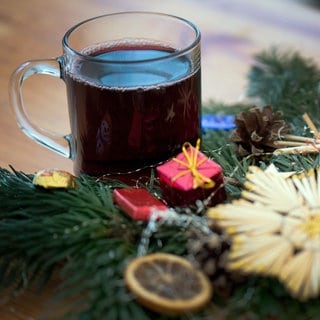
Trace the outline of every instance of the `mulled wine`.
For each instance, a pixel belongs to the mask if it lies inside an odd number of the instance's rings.
[[[174,55],[175,49],[149,42],[128,41],[124,43],[114,43],[90,47],[84,50],[83,54],[94,59],[84,59],[77,61],[65,70],[64,77],[67,87],[70,119],[72,132],[72,143],[75,150],[74,168],[76,174],[85,173],[96,176],[108,174],[112,175],[123,174],[156,165],[180,152],[182,144],[187,141],[194,145],[200,134],[200,99],[201,95],[200,74],[200,68],[194,68],[191,58],[186,55]],[[161,58],[172,55],[170,59]],[[148,63],[140,62],[148,59]]]

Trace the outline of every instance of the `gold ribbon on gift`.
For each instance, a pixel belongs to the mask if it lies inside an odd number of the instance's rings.
[[[199,166],[209,159],[205,157],[198,161],[198,156],[200,148],[200,140],[198,138],[195,149],[189,142],[185,142],[182,147],[182,151],[186,160],[186,161],[181,160],[176,158],[171,159],[180,164],[187,169],[180,172],[171,179],[172,183],[173,182],[184,176],[190,173],[193,177],[193,190],[199,187],[207,189],[215,186],[215,182],[211,179],[205,176],[199,172]]]

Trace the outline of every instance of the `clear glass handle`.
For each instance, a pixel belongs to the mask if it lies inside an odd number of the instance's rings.
[[[55,152],[67,158],[73,158],[73,153],[71,147],[71,134],[64,135],[49,131],[43,129],[34,124],[29,118],[24,105],[23,92],[23,84],[26,79],[33,75],[42,74],[50,75],[56,77],[61,78],[61,73],[60,58],[51,59],[27,61],[19,66],[13,73],[10,79],[9,90],[10,100],[20,128],[28,137]]]

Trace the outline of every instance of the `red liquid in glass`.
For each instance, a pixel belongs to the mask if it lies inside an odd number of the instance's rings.
[[[116,63],[105,63],[81,62],[66,72],[65,77],[68,95],[73,143],[75,150],[75,174],[86,173],[94,176],[109,175],[116,177],[144,168],[148,168],[168,159],[181,151],[182,144],[187,141],[195,143],[200,134],[200,68],[191,74],[191,61],[185,57],[176,57],[165,62],[157,62],[133,66]],[[156,58],[170,54],[174,50],[153,45],[128,45],[90,48],[87,52],[92,56],[102,59],[109,60],[116,59],[120,61]]]

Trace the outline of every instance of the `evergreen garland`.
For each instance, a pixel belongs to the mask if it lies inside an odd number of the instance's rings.
[[[75,305],[66,315],[66,319],[71,319],[80,309],[79,319],[151,319],[142,308],[134,300],[131,294],[127,292],[122,277],[125,264],[131,258],[135,257],[143,225],[130,219],[114,206],[112,200],[112,189],[120,184],[115,181],[107,185],[92,178],[84,176],[77,180],[77,188],[70,190],[46,190],[33,185],[31,177],[19,172],[11,173],[4,169],[0,169],[0,199],[1,207],[0,236],[0,288],[13,287],[11,289],[20,291],[32,285],[43,286],[52,275],[58,263],[60,274],[63,280],[58,298],[67,299],[71,303],[73,296]],[[154,251],[168,251],[182,255],[186,239],[185,234],[175,228],[167,228],[157,234],[156,240],[164,238],[160,248],[156,241],[151,247]]]
[[[295,117],[299,117],[306,112],[314,119],[318,119],[317,126],[319,123],[318,115],[320,106],[320,71],[312,60],[301,57],[297,52],[291,53],[286,52],[282,53],[275,48],[256,55],[256,59],[257,63],[251,69],[248,76],[249,80],[248,96],[260,98],[262,103],[272,105],[275,109],[284,111],[284,117],[291,122]]]
[[[61,285],[56,297],[57,301],[68,301],[70,307],[65,311],[64,318],[85,320],[106,319],[111,320],[146,319],[167,319],[167,317],[152,313],[140,306],[126,289],[123,279],[123,272],[125,264],[137,255],[137,249],[146,224],[133,221],[112,203],[112,190],[122,184],[111,180],[99,181],[87,176],[81,176],[77,181],[77,188],[65,190],[46,190],[33,185],[32,176],[18,171],[0,168],[0,289],[9,288],[13,294],[35,285],[43,287],[56,271],[61,279]],[[258,63],[252,67],[248,75],[249,83],[248,95],[260,99],[262,105],[271,104],[275,109],[283,111],[285,119],[293,125],[294,134],[306,135],[310,134],[303,124],[301,116],[306,111],[319,126],[320,88],[320,71],[312,61],[303,58],[297,53],[290,54],[271,49],[256,56]],[[232,298],[225,302],[216,297],[214,303],[229,311],[229,318],[236,318],[240,315],[250,315],[250,319],[266,319],[271,316],[280,319],[316,319],[320,311],[320,301],[311,301],[301,303],[291,298],[277,280],[254,277],[237,288]],[[203,151],[221,165],[227,178],[226,188],[229,198],[238,197],[249,165],[257,165],[265,169],[272,162],[282,171],[298,171],[320,166],[320,153],[305,155],[267,155],[258,158],[251,156],[241,159],[235,153],[229,139],[230,131],[209,131],[203,133]],[[149,248],[150,252],[163,251],[182,255],[186,254],[187,231],[185,227],[164,225],[152,236]],[[240,104],[229,106],[211,101],[204,108],[217,113],[234,113],[251,108],[249,104],[244,105]],[[178,319],[214,319],[210,304],[207,309],[198,314],[185,316]],[[152,176],[144,186],[154,193],[160,194],[156,179]],[[192,215],[198,208],[188,208],[187,213]]]

